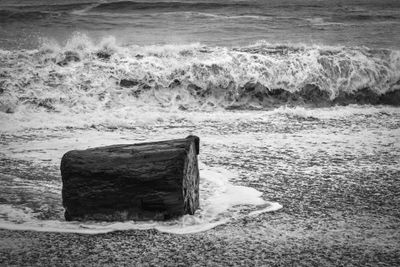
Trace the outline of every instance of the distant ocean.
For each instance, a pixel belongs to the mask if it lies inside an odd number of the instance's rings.
[[[136,228],[152,228],[181,233],[201,231],[241,216],[248,216],[278,209],[281,205],[268,201],[268,183],[263,179],[271,174],[319,179],[321,173],[343,176],[357,170],[361,154],[364,167],[374,173],[392,171],[389,175],[396,175],[400,169],[395,160],[400,156],[400,109],[400,0],[232,0],[210,1],[188,0],[160,1],[1,0],[0,8],[0,226],[9,228],[91,232]],[[164,225],[155,224],[91,225],[68,224],[63,221],[60,190],[59,162],[62,154],[71,149],[179,137],[184,137],[189,134],[199,135],[202,141],[203,182],[201,189],[203,208],[198,215]],[[242,194],[244,202],[235,202],[236,194]],[[218,208],[212,205],[215,199],[224,203]]]
[[[72,33],[78,31],[84,33],[97,42],[105,36],[114,36],[120,44],[135,44],[139,45],[160,44],[185,44],[197,42],[207,45],[230,46],[249,45],[261,40],[276,44],[287,44],[365,46],[373,48],[385,48],[398,49],[400,41],[400,18],[400,2],[396,0],[244,0],[222,0],[218,1],[202,0],[178,0],[174,1],[152,0],[126,1],[54,0],[2,0],[0,4],[0,48],[30,48],[39,46],[44,38],[54,39],[62,43],[69,39]]]

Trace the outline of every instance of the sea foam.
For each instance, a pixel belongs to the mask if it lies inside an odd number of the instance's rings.
[[[201,205],[200,210],[196,211],[195,215],[185,215],[177,219],[169,221],[161,222],[152,221],[148,222],[138,222],[132,221],[111,223],[109,222],[68,222],[61,220],[39,220],[33,210],[27,207],[18,206],[18,207],[7,204],[0,204],[0,228],[14,230],[27,230],[51,232],[63,232],[91,234],[104,233],[121,230],[131,230],[136,229],[140,230],[151,229],[156,229],[162,232],[178,234],[189,234],[208,230],[232,220],[247,216],[254,216],[259,214],[278,210],[283,207],[278,203],[266,201],[262,198],[262,193],[250,187],[234,185],[229,181],[236,175],[222,168],[209,167],[200,163],[200,201]]]
[[[337,47],[273,45],[263,42],[251,46],[234,48],[205,46],[200,44],[176,45],[123,46],[118,44],[113,37],[106,38],[95,44],[91,39],[84,35],[78,33],[63,46],[49,41],[37,50],[0,51],[0,59],[2,66],[0,73],[0,112],[15,113],[25,107],[35,110],[44,110],[48,112],[84,112],[98,110],[108,110],[117,107],[171,107],[182,110],[208,110],[218,108],[236,108],[255,109],[277,107],[285,105],[302,105],[327,106],[337,104],[400,104],[400,51],[383,49],[371,49],[363,47]]]

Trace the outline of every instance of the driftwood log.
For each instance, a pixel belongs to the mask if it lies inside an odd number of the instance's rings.
[[[199,175],[197,157],[199,150],[199,138],[195,136],[188,136],[187,138],[157,142],[107,146],[83,150],[75,150],[67,152],[63,157],[61,163],[61,170],[63,186],[62,191],[63,205],[65,209],[65,219],[82,221],[89,220],[117,221],[130,220],[163,220],[186,214],[193,214],[199,207]]]

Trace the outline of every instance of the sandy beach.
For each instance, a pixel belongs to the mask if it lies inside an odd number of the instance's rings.
[[[399,231],[398,180],[394,177],[386,177],[387,187],[377,186],[380,182],[379,175],[371,175],[366,179],[362,173],[350,175],[335,187],[329,185],[329,181],[311,184],[309,180],[301,177],[294,177],[287,179],[270,179],[267,195],[285,205],[285,209],[272,213],[266,213],[255,218],[247,218],[239,219],[205,232],[183,235],[161,233],[155,230],[142,230],[120,231],[104,234],[91,235],[64,233],[49,233],[30,231],[17,231],[1,230],[0,259],[2,266],[95,266],[99,265],[130,266],[264,266],[395,266],[400,264]]]
[[[258,210],[254,205],[224,214],[229,221],[210,230],[192,234],[167,234],[153,229],[117,231],[104,234],[83,234],[1,230],[1,265],[73,265],[81,266],[107,264],[111,265],[222,266],[238,265],[305,266],[395,266],[400,263],[399,204],[398,123],[399,114],[397,108],[379,107],[375,108],[354,106],[322,109],[283,109],[279,111],[226,113],[223,123],[219,117],[213,119],[204,114],[202,123],[198,124],[201,116],[183,115],[187,119],[172,117],[179,123],[179,127],[162,127],[158,121],[151,127],[136,129],[85,129],[53,130],[44,135],[42,129],[2,135],[3,156],[1,162],[1,173],[23,177],[26,181],[35,180],[36,187],[31,191],[14,189],[14,195],[30,197],[39,209],[25,220],[29,221],[40,215],[58,218],[62,217],[62,207],[60,203],[58,159],[65,149],[62,144],[70,145],[69,140],[82,140],[74,146],[87,145],[85,137],[98,135],[99,140],[111,142],[117,138],[121,140],[128,135],[137,139],[142,138],[145,131],[149,139],[162,133],[167,137],[184,134],[189,130],[202,136],[200,160],[210,166],[221,165],[240,174],[231,183],[251,187],[261,192],[264,199],[280,203],[284,208],[273,212],[249,216],[247,210]],[[45,181],[54,181],[56,192],[38,196],[34,191],[40,189],[40,185],[47,186]],[[42,207],[41,202],[52,203],[53,211]],[[61,148],[55,151],[48,148],[57,143]],[[33,138],[37,133],[48,138]],[[189,118],[195,118],[197,126],[191,123]],[[207,188],[201,187],[201,193],[207,193]],[[382,119],[382,114],[386,114],[386,120]],[[24,147],[32,147],[28,152]]]

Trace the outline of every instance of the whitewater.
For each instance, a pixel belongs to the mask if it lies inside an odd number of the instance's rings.
[[[236,48],[212,47],[200,45],[118,46],[114,38],[105,38],[96,46],[86,35],[76,34],[63,47],[53,43],[44,43],[38,50],[0,51],[2,65],[1,76],[1,94],[0,111],[11,113],[19,106],[28,106],[59,112],[64,109],[86,111],[113,107],[153,105],[164,107],[172,107],[188,110],[223,108],[269,108],[284,105],[295,105],[328,106],[338,104],[386,104],[399,105],[400,73],[400,52],[396,50],[382,49],[371,49],[363,47],[279,46],[261,42],[254,45]]]
[[[254,222],[267,218],[266,222],[316,209],[311,203],[329,210],[336,193],[342,196],[334,205],[344,214],[375,189],[361,186],[372,180],[376,187],[395,191],[398,186],[390,181],[398,179],[400,171],[400,34],[400,3],[395,0],[365,0],[343,1],[289,0],[205,1],[193,0],[171,1],[144,1],[3,0],[0,7],[0,228],[9,229],[94,234],[135,229],[156,229],[161,232],[187,234],[217,229],[244,220]],[[188,215],[166,222],[65,222],[63,213],[59,164],[63,154],[70,150],[115,144],[125,144],[185,137],[192,134],[201,138],[200,169],[200,210],[193,216]],[[375,195],[363,207],[379,201],[399,206],[397,198],[382,200],[383,196]],[[314,188],[323,189],[324,193],[314,194]]]
[[[283,204],[274,201],[268,180],[271,175],[279,176],[306,175],[310,181],[320,179],[324,172],[334,171],[339,178],[354,168],[386,168],[398,173],[399,166],[395,160],[400,153],[399,126],[400,53],[396,50],[338,46],[274,45],[264,42],[246,46],[230,48],[198,44],[182,45],[119,45],[112,36],[95,43],[86,35],[75,34],[64,46],[47,40],[39,49],[23,50],[0,50],[0,65],[1,181],[0,227],[7,229],[84,233],[91,234],[133,229],[156,229],[163,232],[185,234],[204,231],[235,220],[281,209]],[[81,223],[64,221],[61,203],[61,187],[59,164],[62,155],[69,150],[121,143],[131,143],[180,137],[195,133],[201,137],[200,199],[201,209],[193,216],[188,215],[168,222],[93,222]],[[361,163],[358,154],[366,156]]]

